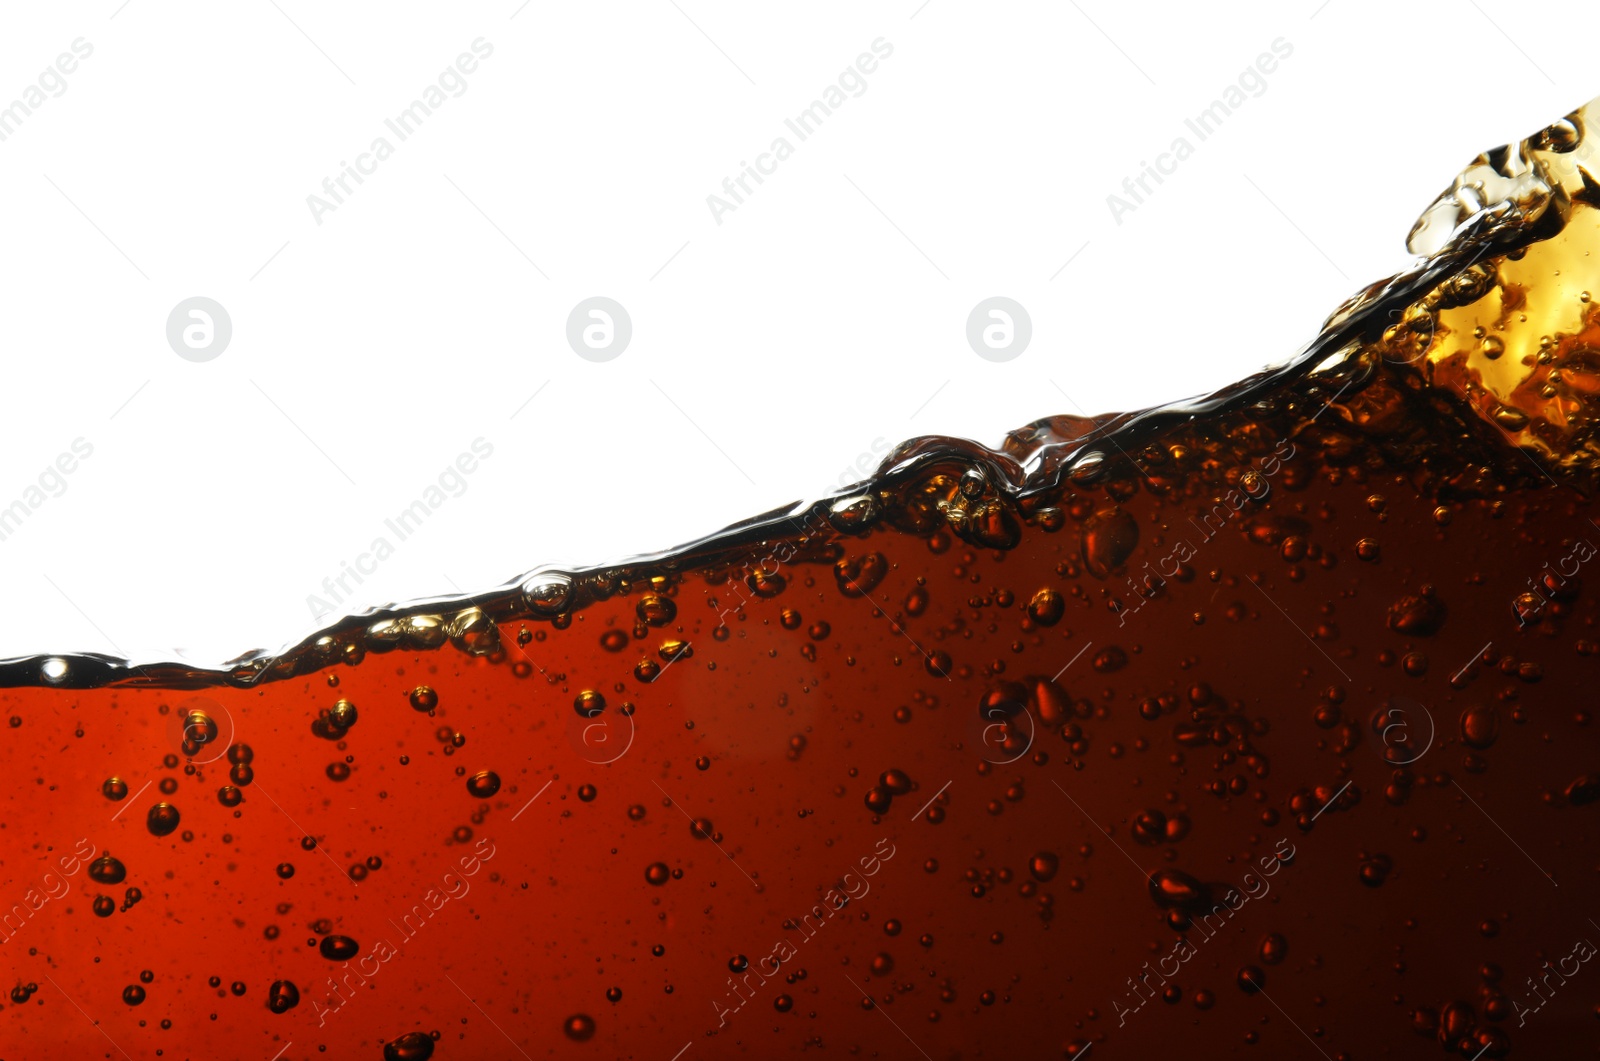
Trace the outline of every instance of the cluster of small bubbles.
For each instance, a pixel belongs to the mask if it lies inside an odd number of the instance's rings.
[[[227,758],[231,765],[230,772],[230,778],[236,786],[243,787],[248,786],[253,780],[253,769],[251,765],[253,758],[253,750],[248,744],[234,744],[227,750]]]
[[[1139,843],[1148,846],[1157,846],[1167,839],[1168,820],[1162,811],[1153,808],[1141,811],[1134,818],[1131,829],[1132,837]]]
[[[355,725],[358,715],[356,706],[348,700],[340,698],[330,707],[322,710],[312,724],[312,731],[316,736],[332,741],[343,740],[349,729]]]
[[[877,784],[867,791],[864,801],[867,809],[876,815],[883,815],[890,809],[894,797],[909,794],[913,789],[915,784],[906,772],[897,768],[892,768],[881,773]]]
[[[206,711],[198,709],[190,709],[185,711],[181,721],[182,735],[180,747],[183,754],[191,759],[199,755],[202,750],[211,746],[218,739],[219,727]]]

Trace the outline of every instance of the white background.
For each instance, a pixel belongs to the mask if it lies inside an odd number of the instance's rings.
[[[94,53],[0,145],[0,276],[6,397],[0,432],[0,508],[17,499],[80,436],[94,452],[0,547],[0,654],[84,650],[167,658],[180,646],[205,662],[294,640],[314,626],[307,598],[357,556],[480,435],[494,453],[340,608],[486,588],[542,563],[590,564],[669,547],[771,507],[826,492],[873,446],[938,432],[996,444],[1007,430],[1046,415],[1139,407],[1212,389],[1295,352],[1346,295],[1406,265],[1404,239],[1414,218],[1477,151],[1525,136],[1593,96],[1592,35],[1547,6],[1536,18],[1511,0],[1416,3],[1304,0],[1243,4],[897,2],[784,6],[727,2],[366,4],[101,1],[5,6],[0,35],[0,106],[19,95],[80,36]],[[635,333],[623,356],[600,365],[576,357],[564,338],[568,312],[592,294],[626,305]],[[1017,299],[1032,315],[1032,345],[1004,365],[979,359],[964,338],[968,312],[993,294]],[[208,364],[180,360],[164,336],[169,311],[195,294],[217,299],[232,316],[232,343]],[[403,144],[384,127],[481,36],[494,54]],[[894,52],[803,144],[784,127],[881,36]],[[1280,37],[1294,51],[1205,143],[1184,127]],[[382,134],[395,153],[318,225],[306,199]],[[1182,135],[1195,152],[1119,225],[1106,199]],[[719,225],[706,201],[780,135],[795,152]]]

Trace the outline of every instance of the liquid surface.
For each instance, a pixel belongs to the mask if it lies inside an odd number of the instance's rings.
[[[1600,930],[1588,901],[1600,861],[1600,746],[1591,705],[1600,639],[1588,564],[1595,556],[1596,399],[1600,392],[1600,233],[1585,110],[1474,162],[1413,230],[1417,266],[1348,302],[1293,362],[1194,403],[1090,420],[1056,416],[1012,433],[998,451],[946,439],[912,439],[856,490],[753,520],[670,555],[594,571],[537,573],[499,591],[346,620],[282,654],[256,654],[215,670],[87,657],[28,658],[0,665],[0,977],[0,1057],[225,1058],[785,1057],[818,1054],[895,1058],[1192,1057],[1575,1057],[1595,1052]]]

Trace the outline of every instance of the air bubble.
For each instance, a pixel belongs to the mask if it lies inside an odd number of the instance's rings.
[[[466,785],[468,793],[476,798],[485,799],[491,797],[499,791],[501,784],[499,776],[493,770],[482,770],[468,778]]]
[[[180,822],[180,814],[177,808],[167,802],[160,802],[151,807],[147,814],[146,821],[147,827],[150,833],[159,837],[168,835],[176,830]]]
[[[435,1042],[429,1034],[415,1031],[403,1034],[385,1045],[383,1051],[384,1061],[427,1061],[434,1054]]]
[[[124,864],[119,860],[106,853],[89,865],[88,872],[90,878],[101,884],[114,885],[122,883],[126,877],[126,870]]]

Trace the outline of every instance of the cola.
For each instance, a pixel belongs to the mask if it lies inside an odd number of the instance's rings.
[[[1592,582],[1600,377],[1594,105],[1471,163],[1412,231],[1413,268],[1358,293],[1286,363],[1199,400],[1125,414],[1036,420],[993,449],[939,437],[903,442],[870,477],[816,501],[754,518],[667,555],[577,571],[540,570],[493,590],[344,618],[298,645],[212,668],[81,655],[5,663],[0,949],[8,978],[0,1022],[6,1056],[360,1058],[915,1056],[919,1057],[1570,1056],[1594,1044],[1600,931],[1586,902],[1599,856],[1600,747],[1589,697],[1600,649]],[[642,526],[653,499],[627,499]]]

